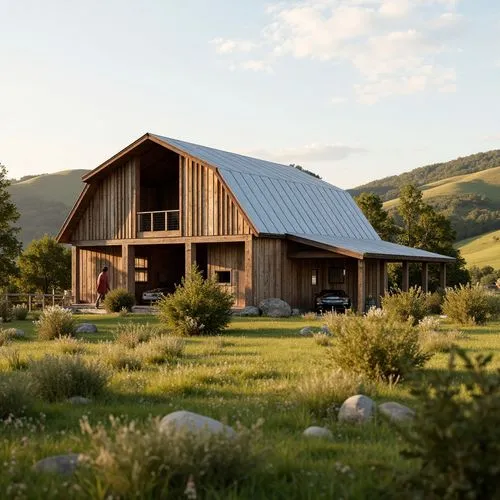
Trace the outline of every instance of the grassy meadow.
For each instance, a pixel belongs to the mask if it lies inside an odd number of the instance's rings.
[[[106,394],[87,405],[72,405],[66,402],[48,403],[37,401],[33,413],[20,419],[10,419],[0,424],[0,458],[3,468],[0,478],[0,498],[107,498],[97,485],[54,476],[41,476],[30,469],[35,462],[49,455],[85,452],[88,446],[87,438],[81,434],[79,421],[85,416],[93,423],[102,422],[108,425],[110,415],[146,422],[150,416],[162,416],[181,409],[197,412],[235,426],[237,421],[249,428],[262,418],[261,431],[254,436],[261,460],[256,474],[251,471],[245,480],[222,491],[209,491],[197,498],[226,499],[312,499],[325,498],[366,499],[387,498],[396,477],[401,477],[416,465],[400,457],[402,442],[390,424],[378,419],[364,426],[338,424],[332,413],[315,411],[315,396],[324,390],[322,381],[327,380],[336,371],[328,356],[328,346],[319,345],[314,338],[297,335],[303,326],[322,327],[321,319],[294,318],[275,320],[264,318],[234,318],[223,337],[187,338],[184,356],[175,361],[161,365],[148,365],[137,371],[114,371]],[[102,341],[113,340],[114,330],[119,323],[132,322],[157,324],[155,316],[134,314],[123,318],[112,315],[77,315],[77,322],[95,322],[99,333],[81,335],[85,346],[84,358],[98,360],[102,358]],[[500,321],[485,326],[462,328],[468,337],[460,343],[472,353],[495,353],[493,367],[500,368]],[[37,341],[32,321],[13,321],[5,326],[24,329],[26,338],[12,341],[11,347],[18,348],[22,359],[38,358],[47,353],[59,354],[55,341]],[[408,385],[403,382],[392,385],[376,384],[368,389],[375,402],[396,401],[414,408],[418,405],[409,394]],[[333,432],[334,440],[310,440],[301,436],[304,429],[312,425],[326,426]],[[426,370],[441,370],[447,368],[447,354],[436,354],[426,366]],[[4,357],[0,355],[0,368],[5,376],[28,377],[23,370],[12,374]]]
[[[500,230],[497,230],[475,237],[460,241],[456,245],[465,259],[469,267],[475,265],[479,267],[487,266],[491,266],[496,269],[500,268]]]

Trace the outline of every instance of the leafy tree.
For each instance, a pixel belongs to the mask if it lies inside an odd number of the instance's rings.
[[[14,203],[12,203],[10,195],[7,189],[10,183],[6,176],[6,168],[0,163],[0,286],[4,286],[8,284],[9,280],[16,272],[16,267],[15,260],[18,256],[21,249],[21,245],[17,238],[17,235],[20,229],[14,225],[20,216]]]
[[[314,177],[318,179],[321,179],[321,177],[317,174],[311,171],[306,169],[300,165],[292,164],[289,165],[289,166],[297,169]]]
[[[71,284],[71,254],[69,250],[59,243],[52,237],[46,235],[38,240],[33,240],[19,258],[20,282],[21,287],[27,291],[40,291],[47,294],[52,288],[62,290],[70,288]]]
[[[361,209],[366,217],[382,239],[386,241],[395,241],[398,235],[399,229],[396,225],[394,220],[383,208],[383,203],[380,197],[373,193],[364,192],[354,198],[357,204]]]

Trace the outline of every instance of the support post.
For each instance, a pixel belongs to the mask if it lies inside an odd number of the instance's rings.
[[[387,294],[388,290],[388,279],[387,262],[385,261],[381,261],[380,269],[381,291],[381,297],[385,296]]]
[[[423,262],[422,265],[422,289],[424,293],[427,293],[429,289],[429,266],[427,262]]]
[[[407,292],[409,289],[409,265],[408,261],[403,261],[402,264],[402,291]]]
[[[358,274],[357,278],[358,284],[357,289],[358,287],[357,300],[357,309],[359,313],[364,313],[365,311],[366,288],[365,283],[365,260],[358,260]]]
[[[446,273],[446,263],[441,263],[440,266],[440,286],[442,290],[445,290],[446,288],[446,278],[447,280]]]
[[[122,282],[127,291],[135,296],[135,247],[131,245],[127,244],[122,244]]]
[[[381,286],[382,288],[381,273],[381,263],[380,259],[377,259],[376,264],[376,295],[375,300],[376,298],[376,305],[379,309],[381,305],[381,297],[382,293]]]
[[[251,236],[245,241],[245,306],[253,306],[253,240]],[[278,257],[281,258],[281,255]]]
[[[192,265],[196,263],[196,244],[193,243],[189,241],[188,240],[185,244],[185,275],[186,279],[189,275],[191,270]]]
[[[72,283],[72,293],[73,299],[75,303],[80,303],[80,252],[81,254],[80,248],[76,246],[71,246],[72,258],[72,267],[71,271]],[[31,309],[31,303],[30,306]]]

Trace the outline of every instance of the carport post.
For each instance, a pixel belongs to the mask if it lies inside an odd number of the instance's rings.
[[[357,310],[360,314],[365,312],[365,300],[366,295],[365,278],[365,261],[361,259],[358,262],[358,274],[357,279],[358,283],[357,290],[358,288],[357,299]]]
[[[196,263],[196,244],[195,244],[190,241],[186,241],[185,246],[185,275],[186,279],[189,275],[191,270],[192,265]]]
[[[402,291],[406,293],[409,289],[409,266],[408,261],[403,261],[402,264]]]
[[[428,263],[423,261],[422,266],[422,289],[424,293],[427,293],[428,291],[429,274],[428,273]]]
[[[446,263],[442,262],[440,265],[440,286],[442,290],[445,290],[446,288],[446,277],[447,279],[446,272]]]
[[[131,245],[127,244],[122,244],[122,282],[124,287],[127,291],[135,296],[135,247]]]

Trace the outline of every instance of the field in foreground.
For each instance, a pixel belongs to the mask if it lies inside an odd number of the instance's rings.
[[[4,465],[0,478],[0,498],[24,498],[19,484],[36,483],[39,495],[28,498],[68,498],[71,481],[46,478],[42,481],[30,468],[36,461],[49,455],[84,452],[88,444],[80,432],[79,420],[86,415],[91,423],[108,422],[109,414],[144,421],[150,416],[161,416],[182,409],[197,412],[235,425],[237,421],[248,427],[263,419],[262,436],[258,438],[262,464],[258,475],[251,475],[237,487],[207,494],[204,498],[284,499],[349,498],[386,498],[395,477],[409,471],[415,465],[400,458],[402,444],[393,428],[384,421],[376,421],[363,427],[338,424],[332,416],[315,416],[299,397],[300,387],[314,374],[328,376],[336,369],[329,361],[326,348],[315,343],[313,338],[298,336],[299,330],[306,325],[321,327],[321,320],[290,319],[276,320],[235,318],[222,339],[204,338],[187,338],[185,355],[176,363],[148,367],[136,372],[114,371],[108,394],[87,406],[73,406],[68,403],[37,403],[36,412],[27,419],[8,421],[0,425],[3,440],[0,449],[0,459]],[[83,335],[86,345],[85,358],[99,359],[102,348],[98,342],[112,339],[114,329],[119,322],[156,322],[153,317],[136,315],[125,318],[105,316],[78,316],[79,321],[90,321],[98,325],[99,333]],[[495,354],[494,367],[500,367],[500,322],[483,327],[467,328],[468,338],[461,344],[473,353],[491,352]],[[23,356],[37,358],[46,353],[56,353],[55,343],[36,341],[30,321],[11,323],[27,332],[26,339],[13,341]],[[374,397],[377,402],[395,401],[415,407],[406,385],[400,383],[393,386],[377,385]],[[310,425],[321,425],[333,430],[333,441],[309,441],[302,437],[303,430]],[[446,354],[438,354],[428,363],[427,370],[445,369],[447,361]],[[94,484],[91,497],[102,498]],[[8,371],[6,360],[1,360],[1,370]],[[313,384],[309,390],[321,390]]]

